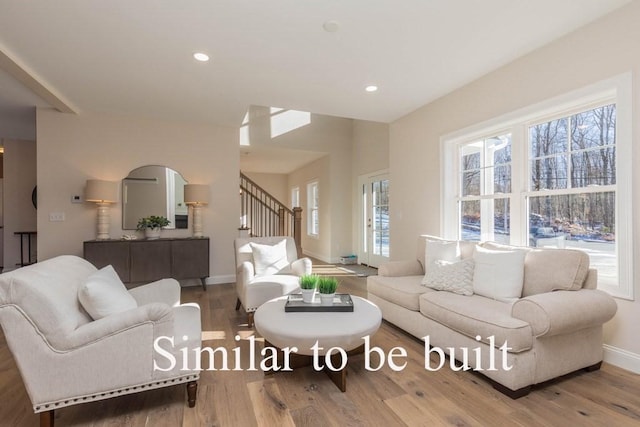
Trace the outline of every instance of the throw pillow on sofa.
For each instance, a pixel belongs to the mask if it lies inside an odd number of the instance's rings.
[[[436,262],[440,260],[450,262],[455,262],[460,260],[458,245],[458,241],[430,240],[425,241],[425,247],[424,270],[426,275],[431,269],[433,269]]]
[[[492,250],[486,249],[480,246],[476,246],[473,257],[475,263],[473,281],[473,293],[497,300],[507,302],[513,301],[521,297],[523,289],[524,277],[524,262],[527,251],[519,250],[508,251],[504,250]]]
[[[436,261],[430,270],[423,279],[422,284],[430,288],[441,291],[446,291],[467,296],[473,295],[473,285],[474,259],[466,259],[458,262],[450,262],[442,260]]]
[[[95,320],[132,309],[138,306],[136,301],[128,291],[111,265],[109,265],[90,275],[82,286],[78,290],[78,299],[83,307],[91,317]]]

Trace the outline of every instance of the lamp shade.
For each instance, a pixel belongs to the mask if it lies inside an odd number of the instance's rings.
[[[86,181],[85,196],[85,200],[89,202],[104,203],[116,203],[118,194],[118,183],[111,181],[95,180],[91,179]]]
[[[204,184],[186,184],[184,187],[184,202],[187,204],[204,205],[209,203],[210,193],[209,186]]]

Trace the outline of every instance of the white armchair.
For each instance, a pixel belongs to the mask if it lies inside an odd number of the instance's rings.
[[[199,307],[195,304],[180,305],[180,286],[174,279],[165,279],[132,289],[128,293],[135,299],[134,308],[93,320],[79,301],[78,291],[97,270],[93,265],[81,258],[73,256],[61,256],[0,275],[0,321],[9,347],[17,364],[35,412],[41,414],[41,425],[53,425],[53,410],[71,405],[183,383],[187,384],[189,407],[195,406],[198,372],[190,370],[182,371],[183,361],[180,349],[189,348],[188,367],[195,367],[195,354],[192,350],[201,346],[201,323]],[[158,341],[159,347],[165,352],[164,356],[154,348],[155,339],[162,336],[175,337],[173,346],[166,340]],[[171,367],[169,354],[175,358],[175,366]]]
[[[248,315],[248,326],[253,327],[253,314],[258,307],[265,302],[277,297],[289,294],[299,290],[299,277],[312,272],[312,261],[307,257],[298,259],[297,250],[294,239],[287,236],[274,236],[269,237],[236,238],[234,242],[236,264],[237,268],[236,287],[238,297],[236,306],[236,310],[243,306]]]

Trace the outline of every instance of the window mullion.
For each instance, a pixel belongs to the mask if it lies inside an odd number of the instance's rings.
[[[524,194],[528,190],[529,166],[528,158],[527,154],[528,150],[528,144],[527,129],[526,125],[518,124],[511,129],[512,135],[512,194],[510,200],[511,244],[522,246],[527,245],[528,221],[526,210],[526,201]]]

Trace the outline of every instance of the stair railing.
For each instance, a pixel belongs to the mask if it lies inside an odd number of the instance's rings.
[[[257,237],[278,236],[293,236],[299,255],[302,256],[301,243],[301,228],[302,208],[298,207],[290,209],[261,187],[241,172],[240,176],[241,230],[248,230],[249,235]]]

